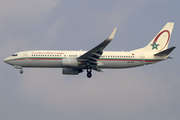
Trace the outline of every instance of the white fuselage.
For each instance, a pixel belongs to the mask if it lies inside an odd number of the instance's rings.
[[[38,50],[34,51],[25,51],[16,53],[9,57],[4,60],[7,63],[14,66],[16,68],[26,67],[47,68],[63,68],[62,64],[61,63],[62,59],[71,58],[77,58],[87,52],[88,51],[55,51],[41,50]],[[167,55],[166,57],[155,57],[153,54],[149,53],[140,53],[136,52],[136,53],[129,51],[131,52],[109,51],[104,51],[98,62],[98,67],[101,68],[124,68],[135,67],[153,63],[166,59],[167,59]],[[84,69],[87,67],[79,64],[79,66],[74,68],[83,69]]]
[[[20,71],[21,75],[23,72],[22,68],[25,67],[48,68],[62,68],[62,73],[68,75],[76,75],[84,71],[82,69],[86,69],[87,73],[87,77],[90,78],[92,77],[92,70],[94,70],[100,72],[104,69],[112,69],[127,68],[140,66],[154,63],[167,59],[169,55],[175,48],[176,47],[172,47],[167,49],[169,42],[174,23],[170,22],[164,26],[161,30],[151,41],[148,45],[142,48],[127,52],[121,51],[123,52],[117,51],[104,51],[104,48],[111,42],[114,37],[117,28],[115,28],[108,38],[99,44],[95,47],[88,51],[56,51],[44,50],[28,51],[24,51],[16,53],[9,57],[4,60],[7,63],[14,66],[16,68],[22,69]]]

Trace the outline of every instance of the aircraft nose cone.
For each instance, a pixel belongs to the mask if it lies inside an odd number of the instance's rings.
[[[4,62],[7,62],[7,59],[4,59]]]
[[[4,62],[10,65],[13,65],[13,62],[11,62],[11,57],[6,57],[8,58],[4,59]]]
[[[8,63],[8,58],[4,59],[4,62],[7,63]]]

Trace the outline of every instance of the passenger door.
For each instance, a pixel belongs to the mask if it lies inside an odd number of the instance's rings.
[[[144,53],[140,53],[140,61],[143,62],[144,62]]]
[[[28,52],[24,52],[23,55],[23,61],[25,66],[29,66],[28,56]]]

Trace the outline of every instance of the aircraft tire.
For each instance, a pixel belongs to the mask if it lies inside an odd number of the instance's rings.
[[[20,70],[20,74],[23,74],[23,70]]]
[[[92,77],[92,73],[90,72],[88,72],[87,75],[88,78],[91,78]]]

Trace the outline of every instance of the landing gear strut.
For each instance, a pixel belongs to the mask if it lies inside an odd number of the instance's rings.
[[[20,73],[21,74],[23,74],[23,70],[21,68]]]
[[[92,77],[92,72],[91,74],[92,70],[90,67],[91,66],[87,66],[87,77],[90,78]]]

